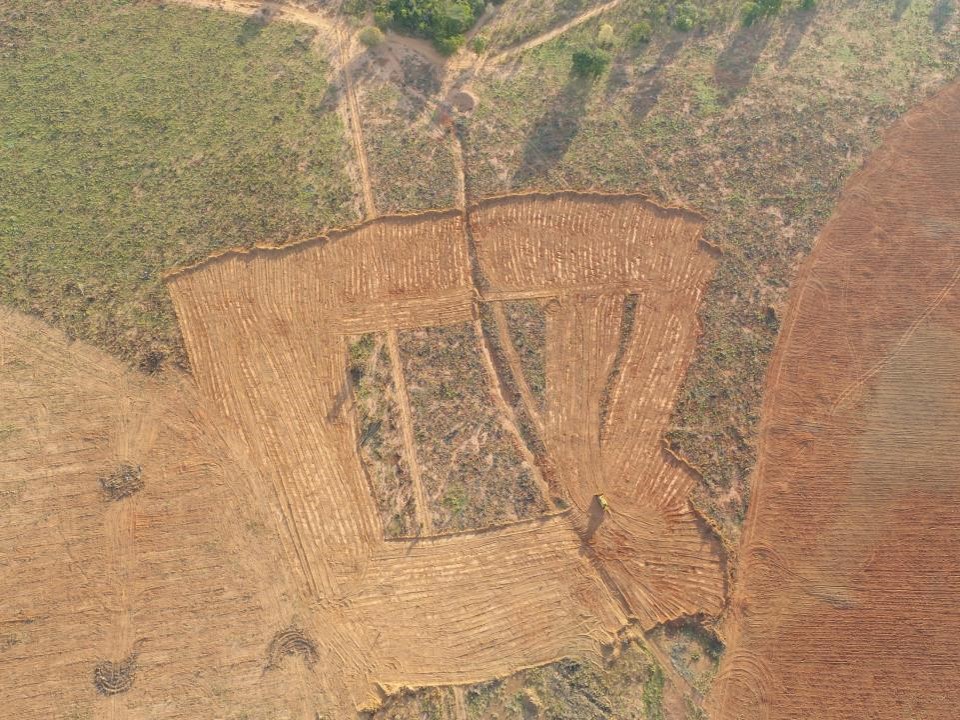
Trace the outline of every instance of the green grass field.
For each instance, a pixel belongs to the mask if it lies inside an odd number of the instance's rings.
[[[282,22],[263,26],[230,14],[107,0],[7,0],[0,9],[0,267],[0,300],[46,319],[76,337],[86,339],[145,368],[184,360],[172,308],[159,278],[164,269],[205,256],[217,248],[261,242],[282,242],[356,219],[354,191],[345,170],[350,154],[327,79],[328,67],[313,47],[312,29]]]

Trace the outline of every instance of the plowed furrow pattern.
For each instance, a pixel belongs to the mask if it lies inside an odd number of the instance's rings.
[[[960,705],[955,641],[960,629],[956,600],[960,584],[955,568],[960,564],[960,290],[960,85],[954,85],[907,115],[845,189],[836,213],[820,236],[797,284],[771,368],[763,408],[759,468],[744,539],[741,580],[732,599],[728,624],[729,645],[711,699],[716,718],[952,717]]]

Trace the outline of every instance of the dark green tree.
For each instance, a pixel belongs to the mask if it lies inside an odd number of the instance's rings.
[[[611,61],[610,55],[606,52],[598,48],[588,48],[575,51],[572,56],[573,66],[573,72],[578,76],[591,79],[600,77],[609,65]]]

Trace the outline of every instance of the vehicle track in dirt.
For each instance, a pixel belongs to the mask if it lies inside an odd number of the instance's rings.
[[[481,64],[499,64],[546,43],[574,28],[618,6],[622,0],[610,0],[610,1],[595,7],[576,16],[565,23],[516,45],[505,49],[483,60]]]
[[[396,330],[388,330],[387,335],[387,344],[393,377],[393,381],[399,405],[405,456],[409,467],[415,504],[415,516],[420,534],[433,534],[433,529],[427,497],[424,490],[414,437],[412,415],[399,348]]]
[[[337,27],[337,34],[344,93],[348,111],[347,124],[350,130],[354,147],[366,218],[370,219],[377,216],[377,211],[368,166],[367,156],[364,142],[360,108],[352,76],[351,65],[351,48],[353,41],[342,27]]]

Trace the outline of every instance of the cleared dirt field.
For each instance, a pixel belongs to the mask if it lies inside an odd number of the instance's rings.
[[[738,586],[732,598],[726,633],[729,642],[712,695],[713,716],[722,720],[791,718],[948,718],[960,707],[960,664],[957,660],[960,524],[960,219],[960,87],[955,84],[910,113],[887,134],[884,144],[847,186],[836,213],[823,232],[795,290],[767,385],[755,496],[745,530]]]
[[[645,630],[679,616],[719,613],[725,593],[725,557],[686,499],[694,476],[662,449],[661,437],[676,388],[694,346],[696,305],[715,260],[700,242],[700,218],[632,197],[566,194],[504,198],[482,203],[465,214],[446,212],[382,219],[290,247],[229,252],[167,278],[195,377],[155,381],[132,376],[104,357],[16,315],[3,315],[0,357],[5,402],[0,412],[1,497],[8,517],[0,541],[5,596],[0,654],[1,700],[17,717],[87,715],[102,717],[350,717],[396,687],[476,683],[568,656],[597,662],[632,620]],[[391,356],[393,423],[416,424],[416,405],[396,337],[418,329],[472,327],[492,403],[509,415],[478,317],[478,305],[530,294],[547,299],[544,406],[532,408],[553,473],[550,487],[568,509],[480,531],[439,534],[426,521],[419,538],[385,540],[386,506],[375,499],[361,459],[361,421],[352,385],[357,363],[371,369],[373,352]],[[399,428],[409,482],[383,476],[381,485],[398,487],[404,508],[424,497],[413,426]],[[621,309],[628,294],[642,297],[613,389],[602,442],[599,405],[622,340]],[[377,333],[368,352],[355,350],[359,335]],[[526,463],[535,457],[514,432],[514,446]],[[593,498],[602,491],[613,510],[604,515]]]

